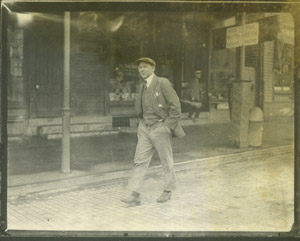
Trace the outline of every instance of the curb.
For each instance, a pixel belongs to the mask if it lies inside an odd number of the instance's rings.
[[[53,193],[61,193],[69,191],[88,187],[89,186],[100,185],[98,186],[118,185],[127,183],[127,179],[131,176],[131,170],[126,170],[122,171],[119,171],[107,173],[100,173],[94,172],[74,174],[66,178],[59,180],[46,181],[42,182],[22,185],[8,186],[8,200],[12,200],[26,197],[37,194],[41,195],[45,195]],[[206,158],[195,159],[190,161],[180,162],[174,163],[174,165],[176,172],[184,171],[192,169],[194,170],[206,168],[209,164],[209,166],[225,165],[237,162],[244,162],[254,160],[261,160],[264,158],[283,155],[292,153],[294,149],[294,145],[289,145],[287,146],[275,147],[263,149],[247,151],[239,153],[215,156]],[[145,178],[149,177],[152,174],[157,174],[161,173],[161,165],[148,168],[148,172]]]

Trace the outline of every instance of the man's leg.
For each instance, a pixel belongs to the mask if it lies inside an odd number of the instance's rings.
[[[188,117],[189,118],[191,118],[193,114],[195,111],[194,112],[194,107],[190,105],[189,104],[188,110],[188,114],[189,112]]]
[[[195,118],[199,118],[200,112],[200,108],[195,108]]]
[[[135,154],[134,161],[134,165],[132,175],[129,181],[128,185],[128,189],[132,191],[133,192],[139,193],[142,185],[143,180],[153,155],[154,149],[149,137],[149,131],[147,127],[146,127],[141,121],[138,128],[138,141]]]
[[[196,112],[195,117],[195,118],[199,118],[200,113],[204,111],[205,107],[204,109],[205,103],[206,102],[202,102],[202,104],[200,108],[195,108],[195,114]]]
[[[157,127],[151,133],[150,137],[153,143],[153,144],[159,155],[163,170],[164,178],[164,192],[162,196],[157,200],[163,202],[168,200],[169,199],[171,195],[171,191],[175,189],[176,187],[176,180],[175,173],[173,165],[173,159],[172,142],[171,144],[172,138],[172,134],[170,129],[162,123]]]

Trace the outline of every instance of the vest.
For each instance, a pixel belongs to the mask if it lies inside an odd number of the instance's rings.
[[[144,84],[142,96],[142,103],[143,117],[147,125],[153,125],[158,122],[161,118],[155,114],[153,107],[153,100],[154,96],[153,95],[152,82],[149,87],[146,87],[146,84]]]

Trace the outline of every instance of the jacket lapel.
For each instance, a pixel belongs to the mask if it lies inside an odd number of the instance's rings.
[[[157,77],[158,76],[154,75],[152,80],[151,87],[153,91],[156,89],[157,81]]]
[[[145,82],[141,81],[139,84],[137,98],[135,104],[136,111],[138,115],[140,115],[142,110],[142,100],[143,84]]]

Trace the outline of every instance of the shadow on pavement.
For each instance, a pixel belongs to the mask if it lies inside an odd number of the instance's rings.
[[[259,148],[250,148],[241,149],[230,146],[229,142],[231,133],[229,123],[223,124],[211,124],[188,126],[184,127],[186,135],[183,139],[173,139],[174,162],[180,162],[189,161],[195,159],[237,153],[247,151],[279,146],[290,145],[294,145],[294,122],[293,118],[280,119],[265,121],[264,128],[263,145]],[[71,138],[71,170],[78,171],[87,171],[96,170],[101,173],[131,169],[137,140],[136,133],[122,133],[102,136]],[[48,140],[38,137],[33,137],[18,141],[10,141],[8,147],[8,175],[23,175],[57,171],[61,171],[61,140]],[[152,166],[160,163],[157,154],[155,153],[151,163]]]

